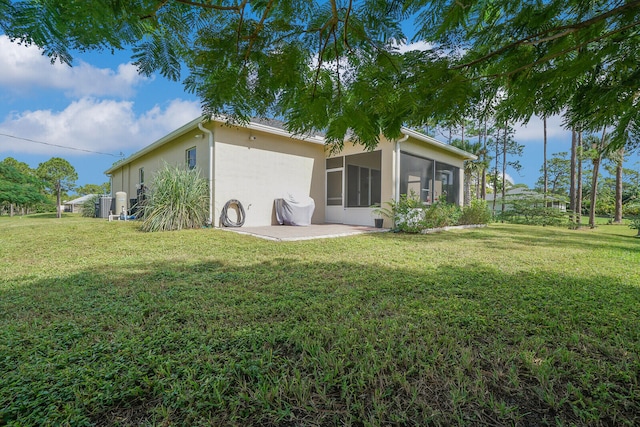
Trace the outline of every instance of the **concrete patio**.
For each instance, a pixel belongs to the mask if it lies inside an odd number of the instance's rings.
[[[386,232],[390,230],[385,229],[363,226],[339,224],[313,224],[309,226],[291,226],[279,225],[256,227],[226,228],[221,228],[222,230],[249,235],[260,238],[275,241],[296,241],[327,238],[341,237],[369,233]]]

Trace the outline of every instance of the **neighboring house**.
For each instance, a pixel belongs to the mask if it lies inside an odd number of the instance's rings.
[[[63,202],[63,208],[64,212],[77,213],[81,212],[82,205],[89,200],[97,196],[98,195],[92,194],[88,194],[72,200]]]
[[[510,211],[513,207],[513,201],[520,200],[530,202],[532,206],[544,206],[544,194],[527,188],[517,187],[505,190],[505,211]],[[556,209],[561,212],[566,212],[568,203],[562,198],[552,194],[547,194],[546,201],[546,205],[547,207]],[[492,209],[494,198],[496,199],[495,212],[500,212],[502,209],[502,198],[501,194],[496,195],[492,194],[487,194],[486,199],[488,206]]]
[[[315,201],[315,208],[312,223],[338,223],[373,226],[373,206],[398,199],[400,194],[416,193],[425,203],[441,200],[461,204],[463,188],[463,162],[475,156],[415,131],[403,128],[401,138],[392,142],[383,138],[374,151],[367,151],[362,147],[346,142],[341,153],[329,154],[322,136],[302,136],[288,133],[278,121],[253,121],[245,126],[232,126],[221,120],[207,121],[199,117],[113,166],[105,172],[111,179],[112,192],[124,191],[134,200],[142,188],[151,187],[154,173],[166,162],[170,164],[182,164],[190,168],[198,167],[209,181],[211,197],[210,219],[214,225],[219,226],[221,212],[226,202],[232,199],[240,201],[246,212],[245,226],[260,226],[276,224],[274,200],[290,195],[310,197]]]

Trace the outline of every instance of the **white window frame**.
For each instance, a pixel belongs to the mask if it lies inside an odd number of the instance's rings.
[[[194,169],[197,165],[197,155],[196,146],[186,149],[185,152],[185,162],[188,169]],[[193,165],[191,165],[190,160],[191,160],[190,153],[191,152],[193,152]]]

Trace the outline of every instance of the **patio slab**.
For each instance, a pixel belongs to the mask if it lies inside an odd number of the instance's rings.
[[[249,235],[260,238],[275,241],[296,241],[316,239],[340,237],[368,233],[386,232],[390,230],[365,226],[338,224],[313,224],[309,226],[293,226],[279,225],[256,227],[226,228],[221,228],[222,230]]]

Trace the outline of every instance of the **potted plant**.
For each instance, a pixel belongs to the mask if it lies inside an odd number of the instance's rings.
[[[384,217],[392,219],[393,217],[393,213],[392,209],[382,207],[378,204],[371,206],[373,209],[372,213],[375,215],[374,222],[375,228],[383,228]]]

